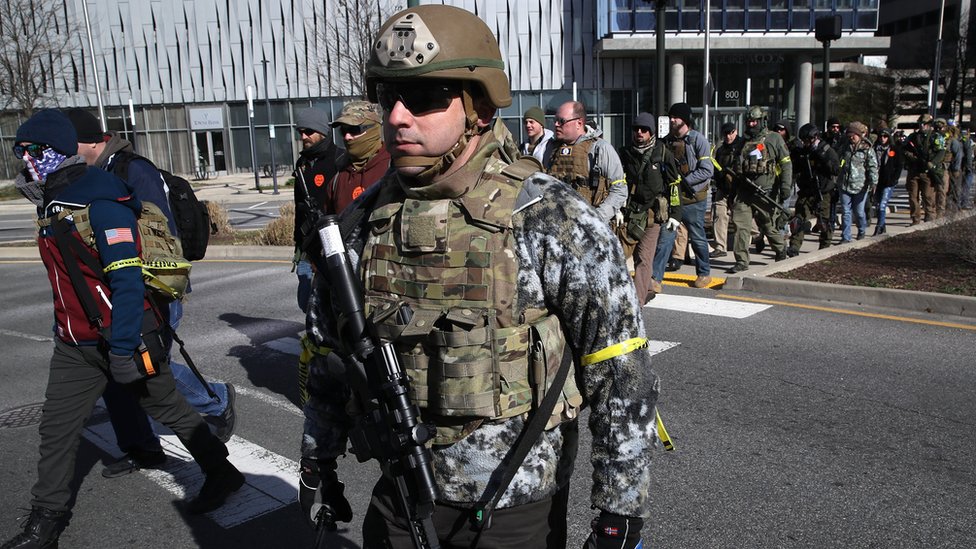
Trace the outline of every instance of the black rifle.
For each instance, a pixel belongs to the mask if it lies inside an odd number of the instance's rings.
[[[311,254],[319,271],[327,280],[331,289],[332,307],[336,314],[338,339],[349,359],[344,360],[346,380],[356,392],[362,409],[350,433],[351,448],[359,461],[378,460],[385,474],[394,481],[401,510],[408,521],[414,546],[418,549],[439,549],[439,545],[432,519],[437,491],[432,470],[430,450],[425,445],[435,436],[436,429],[420,422],[418,408],[408,399],[409,379],[404,373],[391,343],[380,339],[376,333],[373,320],[365,318],[362,290],[346,253],[339,228],[337,215],[323,215],[320,221],[318,232],[323,254]],[[404,306],[390,311],[406,322],[412,314],[408,307]]]
[[[750,196],[754,198],[752,205],[764,213],[772,220],[775,227],[780,228],[792,221],[793,216],[765,190],[755,182],[755,180],[744,175],[727,168],[725,170],[732,176],[734,183],[734,188],[741,184],[746,191],[745,196],[741,193],[742,188],[737,189],[737,197],[746,198]]]
[[[296,183],[300,183],[304,193],[304,205],[308,211],[306,216],[299,229],[301,236],[300,250],[307,255],[312,255],[312,249],[318,249],[317,241],[311,237],[315,232],[323,213],[322,210],[313,198],[310,193],[301,168],[295,169]]]

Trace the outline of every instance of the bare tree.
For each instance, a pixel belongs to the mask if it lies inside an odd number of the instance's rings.
[[[48,104],[55,104],[58,82],[71,74],[71,63],[66,57],[74,50],[76,32],[69,16],[65,0],[0,0],[0,110],[16,109],[26,117],[31,115],[35,109]]]
[[[315,43],[314,54],[310,59],[315,64],[313,73],[326,82],[329,94],[366,97],[365,72],[376,33],[383,22],[401,8],[394,4],[372,0],[338,0],[324,3],[327,11],[324,15],[325,25],[308,28]]]
[[[868,124],[873,124],[875,120],[883,120],[887,124],[892,124],[897,117],[899,106],[898,87],[884,69],[874,70],[865,69],[856,71],[845,71],[845,77],[836,83],[833,90],[833,112],[843,121],[859,120]]]

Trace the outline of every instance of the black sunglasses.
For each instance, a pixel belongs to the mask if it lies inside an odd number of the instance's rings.
[[[460,83],[449,83],[439,82],[429,83],[421,81],[409,81],[398,84],[386,82],[377,83],[376,88],[377,101],[385,111],[391,111],[399,100],[412,114],[418,115],[447,108],[453,99],[460,96],[461,88]]]
[[[342,124],[338,126],[339,131],[341,135],[352,134],[350,135],[356,136],[362,134],[376,125],[374,122],[369,124],[349,125]]]
[[[319,133],[315,130],[314,130],[306,128],[296,128],[296,130],[300,135],[311,136],[316,133]]]
[[[18,144],[13,145],[12,149],[17,158],[22,159],[25,153],[29,154],[33,158],[39,160],[44,158],[44,151],[50,147],[47,144],[31,143],[25,146]]]

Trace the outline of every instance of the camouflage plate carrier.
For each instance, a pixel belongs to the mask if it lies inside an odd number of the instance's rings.
[[[422,200],[404,197],[396,181],[386,181],[369,220],[372,236],[363,256],[367,314],[373,313],[380,337],[392,341],[406,373],[413,379],[410,398],[420,406],[424,420],[438,426],[434,445],[451,444],[464,438],[485,421],[496,422],[527,413],[542,400],[563,359],[565,341],[558,318],[541,309],[529,309],[513,319],[518,267],[512,236],[512,215],[517,209],[523,181],[539,169],[537,164],[524,161],[508,166],[492,156],[475,187],[457,199]],[[576,417],[583,400],[571,374],[547,428]],[[403,324],[394,313],[405,303],[413,312],[411,319]]]
[[[609,195],[609,182],[605,174],[599,173],[593,182],[590,165],[589,152],[595,143],[595,139],[586,139],[573,145],[558,144],[554,151],[550,166],[546,173],[567,183],[575,190],[590,204],[595,207],[599,206]]]

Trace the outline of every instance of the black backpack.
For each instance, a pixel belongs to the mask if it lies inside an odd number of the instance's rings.
[[[124,151],[117,154],[112,167],[112,172],[123,180],[128,180],[128,167],[131,160],[140,159],[146,161],[159,171],[169,190],[169,206],[182,248],[184,258],[191,261],[203,259],[208,245],[212,227],[206,201],[198,200],[189,182],[183,178],[158,168],[149,160],[137,154]]]

